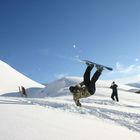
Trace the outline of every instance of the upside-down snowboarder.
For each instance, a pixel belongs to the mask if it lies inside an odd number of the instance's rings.
[[[87,66],[86,70],[83,76],[83,82],[82,82],[75,86],[70,86],[69,89],[70,91],[73,95],[73,99],[76,105],[81,107],[81,103],[80,103],[79,99],[88,97],[94,94],[96,90],[96,86],[95,84],[96,82],[99,78],[103,70],[103,67],[99,66],[101,65],[96,65],[96,69],[97,69],[92,78],[90,80],[90,75],[92,68],[93,70],[94,65],[95,64],[93,64],[86,62]]]

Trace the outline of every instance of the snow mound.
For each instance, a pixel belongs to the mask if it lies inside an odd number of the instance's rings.
[[[64,96],[71,95],[69,91],[69,87],[77,84],[81,82],[82,82],[83,78],[81,77],[64,77],[64,78],[57,80],[49,84],[43,89],[39,95],[41,96],[39,97],[47,97],[45,96],[53,97]],[[105,89],[103,88],[111,89],[109,88],[110,86],[112,81],[102,80],[98,80],[96,84],[97,88]],[[119,90],[125,91],[129,91],[130,92],[139,90],[139,89],[129,86],[118,83],[117,83],[119,87]]]
[[[32,88],[32,91],[36,91],[38,90],[33,90],[34,88],[41,89],[39,88],[44,88],[44,86],[30,79],[13,68],[4,62],[0,60],[0,84],[1,82],[0,87],[0,95],[6,94],[10,96],[17,96],[19,95],[19,91],[18,87],[20,86],[24,86],[26,89],[30,89],[30,92]]]
[[[82,81],[82,78],[80,77],[64,77],[64,78],[57,80],[49,84],[43,89],[39,95],[40,95],[40,97],[50,96],[51,97],[61,96],[66,95],[70,95],[69,92],[68,87],[69,89],[69,85],[70,86],[77,84]]]

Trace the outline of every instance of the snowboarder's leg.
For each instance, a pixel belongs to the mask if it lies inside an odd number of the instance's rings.
[[[84,79],[83,83],[84,81],[84,85],[89,86],[90,82],[90,76],[91,70],[92,70],[94,65],[88,65],[88,66],[85,72],[83,77]]]
[[[101,71],[97,70],[94,74],[92,78],[90,83],[93,84],[91,83],[96,83],[96,82],[99,78],[101,74]]]
[[[115,100],[114,97],[114,93],[112,93],[111,97],[113,101]]]
[[[88,87],[89,91],[91,94],[92,96],[95,92],[96,88],[95,84],[97,80],[98,80],[100,76],[102,71],[101,70],[97,70],[94,74],[92,78]]]
[[[119,102],[118,96],[117,92],[115,96],[116,97],[116,101]]]

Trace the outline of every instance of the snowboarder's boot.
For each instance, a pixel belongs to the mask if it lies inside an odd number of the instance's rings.
[[[86,62],[86,65],[91,67],[92,69],[94,66],[95,65],[89,62]]]
[[[104,70],[103,66],[97,65],[96,64],[96,69],[101,72]]]

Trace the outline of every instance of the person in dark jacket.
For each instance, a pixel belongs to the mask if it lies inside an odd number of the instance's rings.
[[[114,98],[115,96],[117,103],[119,101],[118,97],[118,93],[117,89],[118,85],[114,83],[116,82],[113,81],[110,87],[112,90],[112,95],[111,96],[112,100],[116,101],[115,100]]]
[[[26,98],[27,96],[27,94],[25,88],[22,86],[21,85],[22,93]]]
[[[74,100],[76,105],[81,107],[81,103],[80,103],[79,99],[88,97],[94,94],[96,90],[95,82],[96,84],[96,82],[99,78],[103,70],[103,67],[99,66],[96,66],[97,69],[92,78],[90,80],[90,75],[92,68],[93,70],[94,65],[92,64],[85,63],[87,64],[87,67],[83,77],[84,81],[75,86],[70,86],[69,89],[70,91],[73,95],[73,100]]]

